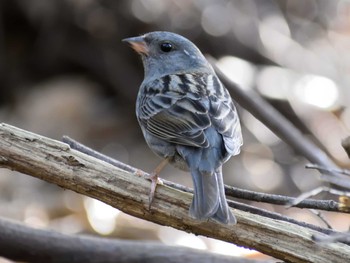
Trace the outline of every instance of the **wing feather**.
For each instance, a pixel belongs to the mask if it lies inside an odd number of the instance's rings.
[[[205,74],[181,74],[179,75],[169,75],[157,80],[143,84],[140,91],[141,93],[137,102],[138,111],[137,116],[140,123],[149,132],[155,136],[169,142],[196,147],[210,147],[209,141],[204,131],[210,126],[214,126],[218,133],[222,135],[225,148],[227,152],[227,157],[238,153],[242,140],[239,119],[231,98],[216,76]]]

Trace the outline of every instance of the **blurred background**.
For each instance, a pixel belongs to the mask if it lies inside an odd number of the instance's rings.
[[[136,120],[134,110],[138,88],[143,78],[143,70],[140,58],[120,39],[158,30],[164,30],[179,33],[190,39],[205,53],[217,58],[219,67],[243,89],[257,91],[306,135],[328,153],[339,166],[349,169],[350,163],[340,141],[350,134],[350,5],[349,1],[284,0],[280,1],[226,0],[133,0],[129,1],[95,0],[51,0],[41,1],[1,0],[0,5],[0,121],[59,140],[63,135],[67,135],[99,151],[150,173],[160,161],[146,146]],[[20,220],[33,227],[53,229],[65,233],[88,233],[128,239],[157,240],[166,244],[190,246],[219,253],[249,257],[260,257],[255,253],[226,243],[192,235],[150,223],[124,214],[97,201],[16,172],[0,169],[0,216]],[[316,172],[303,169],[307,162],[271,132],[248,112],[238,106],[243,130],[244,144],[241,154],[225,164],[224,173],[226,183],[241,188],[264,192],[294,196],[321,185]],[[324,227],[323,222],[307,210],[293,209],[286,210],[282,207],[253,203],[257,206]],[[188,174],[167,166],[160,176],[191,187],[191,179]],[[342,214],[323,213],[328,222],[337,230],[345,231],[349,228],[350,216]],[[322,193],[318,198],[337,198]]]

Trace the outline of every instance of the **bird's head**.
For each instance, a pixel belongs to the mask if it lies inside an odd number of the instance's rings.
[[[212,73],[213,70],[199,49],[189,40],[177,34],[163,31],[159,31],[155,32],[151,32],[141,36],[124,39],[123,41],[128,42],[135,51],[141,55],[145,72],[145,79],[149,79],[158,78],[169,74],[202,72],[203,73]]]

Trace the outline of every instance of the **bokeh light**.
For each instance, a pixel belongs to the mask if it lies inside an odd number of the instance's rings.
[[[259,33],[262,44],[263,50],[264,48],[264,53],[268,54],[272,58],[278,58],[282,56],[291,47],[292,43],[290,36],[290,31],[288,25],[283,17],[278,15],[271,15],[262,20],[259,26]]]
[[[226,34],[230,31],[230,26],[228,18],[230,14],[227,12],[227,8],[224,5],[216,3],[218,4],[214,4],[206,6],[202,14],[201,23],[204,30],[209,34],[216,37],[225,35]]]
[[[35,228],[44,228],[48,226],[49,222],[49,216],[46,210],[41,206],[37,204],[31,204],[25,209],[24,214],[24,222],[28,225]]]
[[[188,234],[184,235],[181,231],[175,229],[167,228],[162,228],[158,233],[160,240],[166,244],[171,245],[179,245],[192,248],[197,249],[203,250],[208,248],[204,241],[203,241],[201,237],[190,234]]]
[[[88,219],[93,229],[97,232],[103,235],[107,235],[113,232],[115,228],[116,224],[116,220],[120,212],[120,211],[100,201],[86,197],[84,203],[86,210]]]
[[[303,77],[295,84],[294,91],[297,97],[306,103],[322,108],[326,109],[335,106],[338,99],[339,93],[338,88],[334,81],[325,77],[308,75]]]
[[[131,9],[136,18],[140,19],[142,21],[147,23],[154,22],[158,17],[164,13],[166,6],[167,5],[163,2],[165,1],[153,0],[136,0],[138,1],[133,0],[131,5]]]
[[[280,141],[280,139],[262,123],[251,115],[251,114],[247,112],[243,112],[244,123],[245,125],[254,136],[261,142],[265,144],[269,144],[272,145]]]
[[[262,67],[257,77],[257,90],[263,95],[268,98],[284,100],[288,100],[291,92],[292,84],[295,80],[295,75],[297,74],[290,70],[283,68],[274,66]]]
[[[246,146],[242,158],[243,163],[245,168],[249,173],[249,177],[251,181],[255,188],[259,189],[264,192],[272,192],[280,187],[283,183],[283,171],[276,162],[275,164],[273,153],[271,149],[262,144],[251,144]]]
[[[213,240],[213,242],[210,242],[210,247],[212,252],[224,255],[228,255],[238,257],[246,257],[253,256],[258,254],[256,251],[249,249],[237,246],[233,244],[226,242],[221,241]]]
[[[239,85],[242,89],[248,89],[252,88],[256,70],[254,66],[250,63],[242,59],[236,57],[230,56],[226,56],[221,58],[220,58],[217,63],[218,68],[232,81]]]

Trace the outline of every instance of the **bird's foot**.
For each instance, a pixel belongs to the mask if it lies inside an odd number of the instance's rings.
[[[163,160],[150,175],[149,179],[151,180],[151,188],[149,196],[149,202],[148,209],[150,210],[154,199],[155,191],[158,183],[162,185],[163,183],[161,179],[159,179],[158,175],[167,164],[169,162],[168,158],[167,158]]]
[[[159,177],[157,173],[153,172],[154,173],[151,173],[149,178],[151,181],[151,188],[149,196],[149,203],[148,208],[150,211],[153,202],[156,188],[158,184],[164,185],[163,184],[163,182]]]

